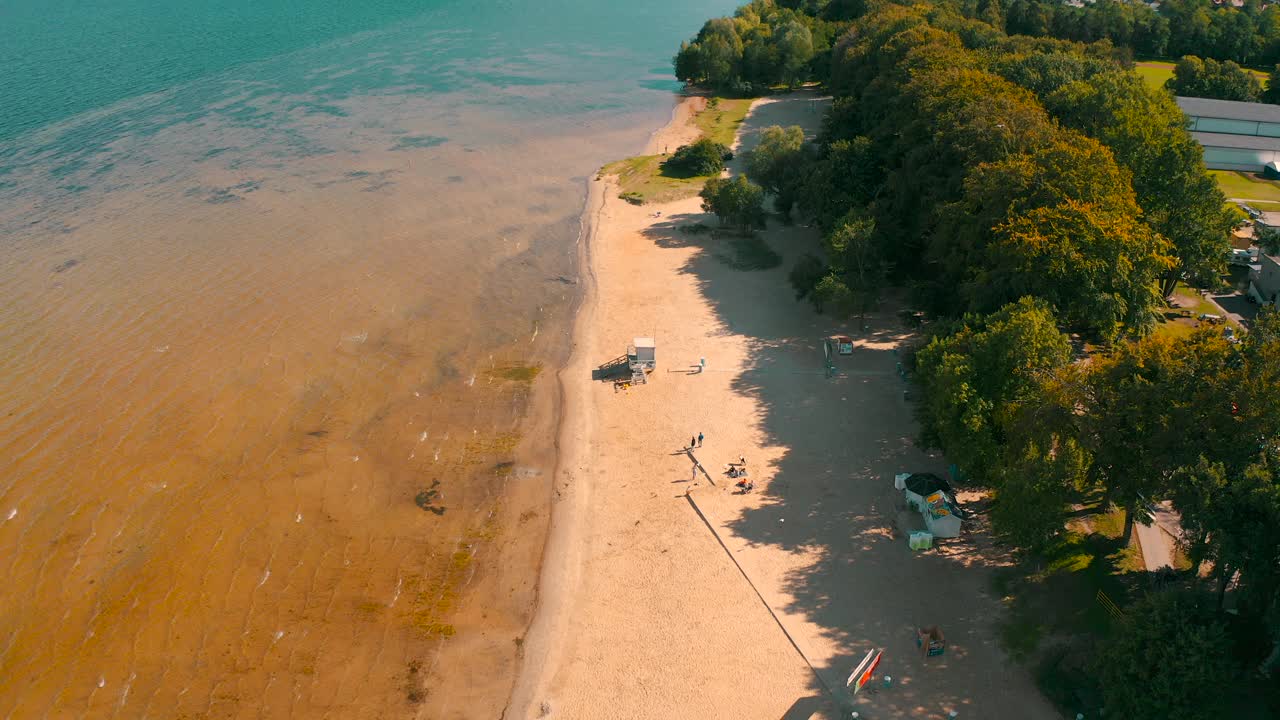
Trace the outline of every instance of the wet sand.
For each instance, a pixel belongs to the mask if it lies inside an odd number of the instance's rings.
[[[784,260],[774,270],[735,270],[734,238],[682,232],[681,225],[714,222],[696,199],[636,207],[619,200],[608,180],[592,184],[585,266],[589,298],[576,319],[572,359],[560,376],[566,395],[553,516],[534,623],[524,644],[522,671],[508,717],[621,718],[664,717],[747,718],[833,718],[856,708],[865,718],[942,718],[953,708],[963,717],[1056,718],[1024,670],[1009,663],[996,643],[1000,601],[988,593],[991,569],[1007,562],[980,526],[934,553],[912,554],[897,528],[907,518],[892,487],[893,472],[940,470],[944,462],[913,447],[914,427],[893,352],[912,339],[896,322],[891,303],[871,318],[871,331],[859,334],[797,302],[785,276],[796,259],[816,245],[814,230],[772,223],[762,237]],[[741,130],[737,166],[763,126],[801,124],[812,134],[821,116],[812,94],[758,101]],[[621,391],[592,373],[618,356],[640,334],[657,338],[658,367],[647,384]],[[863,652],[884,648],[883,672],[894,676],[894,688],[850,697],[844,680]],[[824,375],[820,339],[836,331],[856,335],[858,348],[834,379]],[[941,624],[950,639],[947,656],[924,661],[914,650],[914,627]],[[756,489],[739,495],[723,469],[745,455]],[[690,436],[702,432],[706,444],[687,453]],[[693,371],[700,358],[707,360],[707,372]]]

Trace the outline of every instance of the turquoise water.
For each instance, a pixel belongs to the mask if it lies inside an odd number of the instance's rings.
[[[123,111],[81,129],[84,134],[151,132],[162,122],[178,122],[204,110],[236,79],[270,82],[274,91],[316,93],[309,109],[315,112],[339,112],[328,104],[362,94],[405,89],[426,93],[582,83],[605,95],[594,99],[577,92],[535,112],[575,113],[582,110],[645,106],[654,98],[628,92],[637,87],[664,90],[675,88],[667,64],[674,42],[696,28],[705,13],[727,7],[728,2],[632,2],[383,0],[349,3],[332,0],[290,0],[217,2],[146,0],[11,0],[0,9],[0,142],[11,141],[21,134],[150,93],[173,94],[132,113]],[[317,82],[317,72],[332,67],[351,72],[331,82]],[[74,149],[87,139],[69,135],[63,150]],[[370,53],[399,62],[377,63]]]
[[[145,93],[165,90],[273,57],[335,43],[353,50],[351,39],[362,33],[391,32],[383,37],[405,49],[421,37],[441,32],[457,33],[456,40],[433,57],[442,62],[476,60],[500,52],[607,48],[610,56],[661,65],[671,51],[671,41],[695,27],[704,12],[725,7],[725,2],[468,2],[444,0],[365,0],[357,3],[332,0],[289,0],[216,2],[145,0],[8,0],[0,13],[0,140]],[[529,76],[457,72],[436,74],[425,67],[407,77],[364,77],[361,82],[334,89],[340,94],[374,89],[382,82],[407,79],[427,90],[439,90],[471,81],[492,82],[531,80]],[[595,66],[598,71],[625,72],[625,64]],[[547,76],[536,81],[567,80],[572,76]]]
[[[708,16],[729,12],[735,0],[223,0],[0,0],[0,456],[8,462],[0,478],[0,717],[380,717],[405,712],[405,668],[423,668],[431,687],[419,717],[496,717],[533,598],[533,572],[508,559],[538,557],[539,535],[487,526],[493,517],[545,518],[554,461],[554,367],[567,353],[586,180],[602,163],[637,152],[674,106],[671,53]],[[509,570],[450,589],[452,560],[463,549]],[[437,599],[458,591],[469,609],[442,643]]]

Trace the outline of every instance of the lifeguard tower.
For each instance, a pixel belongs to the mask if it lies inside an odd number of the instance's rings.
[[[656,368],[656,344],[654,339],[649,337],[636,337],[628,348],[627,353],[628,366],[632,372],[632,384],[642,384],[646,382],[646,373],[652,371]]]

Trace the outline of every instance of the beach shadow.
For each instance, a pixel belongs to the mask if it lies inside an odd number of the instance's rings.
[[[781,720],[808,720],[814,715],[825,708],[827,702],[823,696],[810,696],[797,699],[782,717]]]
[[[919,329],[903,322],[898,313],[910,307],[892,292],[859,332],[857,318],[845,323],[817,313],[806,301],[796,299],[786,275],[801,255],[819,250],[817,231],[800,224],[785,226],[773,220],[760,238],[783,259],[775,269],[740,271],[719,259],[728,235],[687,230],[697,225],[716,225],[713,215],[691,213],[669,217],[647,229],[646,236],[660,248],[694,249],[680,271],[692,276],[714,312],[717,325],[712,335],[742,335],[748,348],[743,368],[731,381],[732,392],[756,401],[764,444],[782,452],[756,479],[756,502],[745,508],[726,505],[719,532],[739,546],[747,568],[764,568],[752,576],[775,613],[803,621],[780,621],[808,640],[800,646],[824,648],[810,658],[815,674],[811,687],[821,705],[829,699],[847,716],[852,709],[877,718],[943,718],[952,709],[962,717],[1055,717],[1023,670],[1008,664],[996,636],[1003,605],[991,592],[993,570],[1013,564],[1008,551],[995,543],[986,528],[985,513],[979,512],[961,537],[914,554],[895,527],[901,495],[892,485],[898,472],[930,472],[946,476],[946,460],[914,443],[918,432],[899,364],[907,351],[922,341]],[[854,666],[870,648],[885,651],[880,673],[894,676],[892,688],[850,697],[843,684]],[[794,124],[796,110],[781,102],[761,106],[744,124],[743,143],[732,165],[736,169],[764,126]],[[945,655],[925,660],[915,650],[917,627],[939,624],[949,638]],[[841,333],[855,338],[854,355],[835,358],[836,377],[824,373],[823,337]],[[809,698],[801,698],[784,717],[808,717]],[[1016,684],[1008,681],[1014,673],[1024,673]]]
[[[592,370],[592,380],[597,381],[608,382],[629,377],[631,373],[625,354],[603,364]]]

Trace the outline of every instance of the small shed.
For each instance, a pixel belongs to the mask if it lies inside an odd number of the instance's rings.
[[[628,348],[628,362],[632,369],[641,368],[651,370],[656,367],[656,344],[654,338],[644,337],[635,337],[632,346]]]
[[[952,538],[959,536],[964,514],[945,491],[939,490],[925,498],[922,513],[927,528],[935,537]]]

